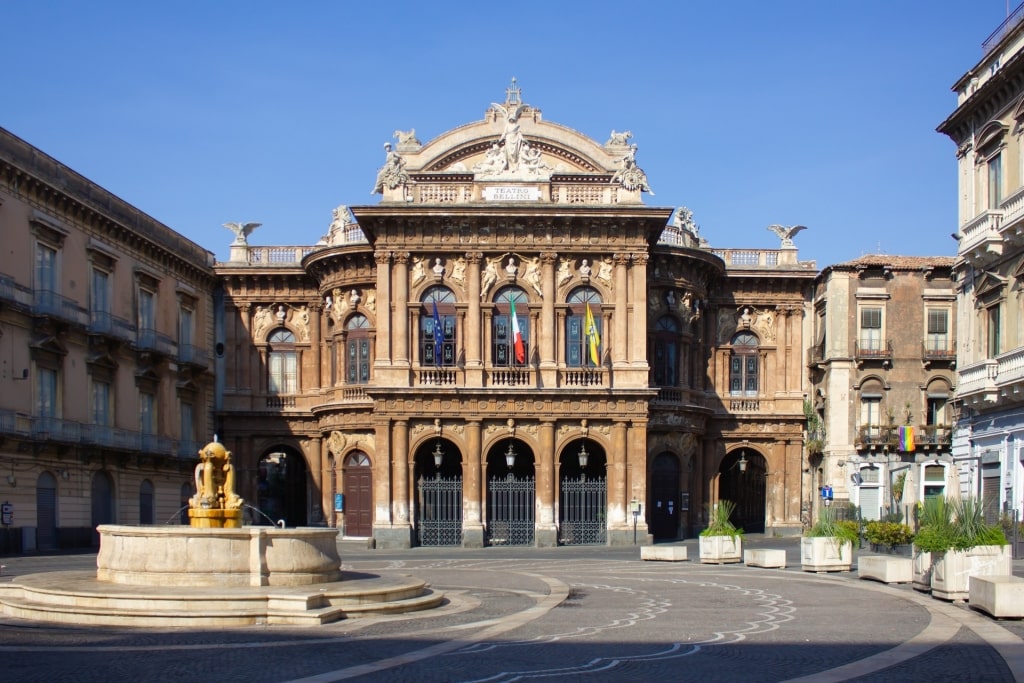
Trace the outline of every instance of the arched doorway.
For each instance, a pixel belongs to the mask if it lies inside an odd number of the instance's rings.
[[[344,535],[352,537],[367,537],[372,536],[373,510],[372,466],[368,455],[361,451],[353,451],[346,456],[343,467],[343,477]]]
[[[463,508],[461,455],[454,445],[442,438],[422,444],[414,458],[414,473],[416,484],[416,508],[415,512],[417,539],[420,546],[458,546],[462,544],[462,512]]]
[[[57,487],[56,478],[48,472],[43,472],[38,476],[36,491],[36,513],[37,519],[36,542],[38,550],[53,550],[58,547],[57,526]]]
[[[761,533],[765,531],[766,487],[766,461],[760,454],[750,448],[741,448],[726,454],[719,471],[719,500],[731,500],[736,506],[732,521],[739,528],[748,533]]]
[[[676,539],[679,535],[681,508],[680,482],[681,478],[681,469],[678,457],[674,454],[665,451],[654,458],[651,468],[650,497],[648,503],[650,531],[655,541]]]
[[[254,524],[268,524],[283,519],[287,527],[307,526],[307,470],[305,461],[301,454],[287,448],[266,454],[260,459],[258,467],[257,496],[257,506],[263,515],[257,515]]]
[[[487,508],[486,513],[487,525],[485,539],[489,545],[533,545],[535,537],[535,471],[533,454],[522,442],[509,438],[498,442],[488,453],[486,470],[487,484]]]
[[[559,471],[560,503],[559,508],[559,543],[565,545],[590,545],[607,543],[607,503],[606,456],[603,448],[597,443],[587,440],[579,440],[568,445],[561,453]]]
[[[91,484],[91,508],[92,544],[96,548],[99,544],[99,535],[95,528],[102,524],[113,524],[115,520],[115,502],[113,481],[106,471],[100,470],[94,473]]]

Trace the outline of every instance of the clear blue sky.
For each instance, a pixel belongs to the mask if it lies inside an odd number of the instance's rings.
[[[575,128],[603,143],[611,130],[630,130],[655,195],[647,205],[690,207],[704,236],[716,247],[777,248],[779,239],[765,228],[772,223],[808,225],[795,239],[802,260],[816,260],[819,267],[873,253],[912,255],[955,255],[956,169],[953,144],[934,130],[956,107],[951,85],[981,58],[981,43],[1006,16],[1007,0],[832,0],[609,2],[288,2],[189,0],[171,2],[14,0],[4,3],[0,56],[6,66],[0,85],[0,125],[224,259],[233,235],[221,225],[228,221],[262,221],[250,244],[312,244],[327,231],[334,206],[377,203],[369,192],[394,130],[415,128],[422,142],[481,117],[491,101],[501,101],[511,76],[517,76],[525,101],[543,110],[544,119]]]

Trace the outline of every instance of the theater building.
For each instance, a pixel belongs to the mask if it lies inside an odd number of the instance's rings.
[[[371,537],[378,547],[595,544],[621,544],[686,537],[702,528],[705,504],[724,497],[737,503],[738,522],[749,532],[797,533],[813,495],[804,439],[810,290],[817,272],[813,262],[799,262],[792,229],[773,226],[783,241],[777,250],[712,248],[686,210],[648,205],[654,196],[629,133],[613,132],[605,143],[543,119],[540,110],[524,102],[514,81],[501,104],[487,108],[483,117],[422,144],[412,132],[397,132],[372,185],[376,203],[339,205],[323,238],[317,229],[306,246],[251,246],[251,226],[238,226],[229,261],[215,264],[219,285],[214,295],[216,426],[242,473],[242,494],[261,510],[253,522],[283,519],[289,525],[336,525],[349,537]]]

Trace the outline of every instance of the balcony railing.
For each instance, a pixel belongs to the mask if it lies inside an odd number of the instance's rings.
[[[957,391],[959,398],[977,394],[984,394],[987,400],[995,400],[996,390],[996,378],[998,374],[998,361],[994,359],[986,359],[977,363],[972,364],[960,370]]]
[[[886,340],[883,342],[879,340],[860,340],[855,343],[855,356],[858,361],[869,360],[874,360],[891,361],[893,354],[893,345],[891,340]]]
[[[33,294],[32,313],[41,316],[47,316],[79,325],[84,327],[88,325],[88,311],[80,306],[73,300],[49,290],[35,290]]]
[[[15,280],[9,276],[0,273],[0,300],[7,301],[15,301]]]
[[[89,445],[94,445],[109,448],[132,451],[141,450],[140,432],[121,429],[103,425],[86,424],[82,426],[82,443]]]
[[[293,395],[272,395],[266,397],[266,407],[269,408],[279,409],[284,408],[296,408],[296,397]]]
[[[823,341],[822,343],[812,346],[808,350],[808,362],[812,365],[822,362],[825,358],[825,346]]]
[[[31,419],[26,415],[18,413],[12,410],[0,410],[0,434],[22,436],[29,436],[31,433]]]
[[[189,439],[182,439],[177,444],[176,453],[178,457],[183,459],[198,458],[198,454],[203,444],[197,441]]]
[[[863,426],[859,428],[857,447],[862,448],[881,447],[895,451],[899,444],[899,433],[900,426],[892,425],[888,426]],[[920,425],[913,427],[913,435],[915,448],[926,449],[930,447],[949,447],[952,442],[952,429],[944,425]]]
[[[92,311],[90,314],[90,321],[88,329],[93,334],[109,336],[128,341],[135,339],[137,333],[135,327],[128,320],[120,318],[104,311]]]
[[[492,369],[489,374],[489,385],[494,386],[523,387],[529,387],[534,386],[534,382],[531,369],[525,368],[511,368],[509,369]]]
[[[417,382],[418,386],[456,386],[458,383],[459,371],[455,368],[433,368],[431,369],[422,369],[417,372]]]
[[[924,340],[922,343],[922,358],[927,361],[955,361],[956,357],[956,342],[941,342],[934,340]]]
[[[559,372],[559,385],[567,387],[601,387],[606,386],[606,372],[601,369],[566,369]]]
[[[81,423],[65,420],[53,417],[33,417],[31,423],[31,436],[36,439],[68,443],[79,443],[81,439]]]
[[[754,398],[735,398],[728,401],[729,413],[760,413],[762,410],[762,403],[760,399]]]
[[[141,328],[137,331],[136,342],[137,348],[141,350],[154,351],[170,356],[175,355],[176,349],[176,342],[170,337],[160,333],[155,330],[147,328]]]
[[[191,344],[180,344],[178,348],[178,360],[183,363],[201,367],[208,367],[210,355],[207,350]]]
[[[894,427],[868,426],[863,426],[859,429],[858,438],[858,447],[883,447],[895,450],[897,445],[898,429]]]
[[[145,433],[140,435],[140,449],[143,453],[152,454],[176,455],[175,441],[169,437]]]

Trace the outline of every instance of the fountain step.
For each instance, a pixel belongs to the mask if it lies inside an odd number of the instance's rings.
[[[350,574],[350,580],[309,586],[279,587],[182,587],[130,586],[99,581],[89,572],[53,572],[19,577],[10,583],[0,584],[0,613],[21,618],[62,623],[122,626],[179,626],[277,624],[312,625],[366,615],[410,612],[435,607],[443,601],[443,594],[431,591],[425,582],[411,577]]]

